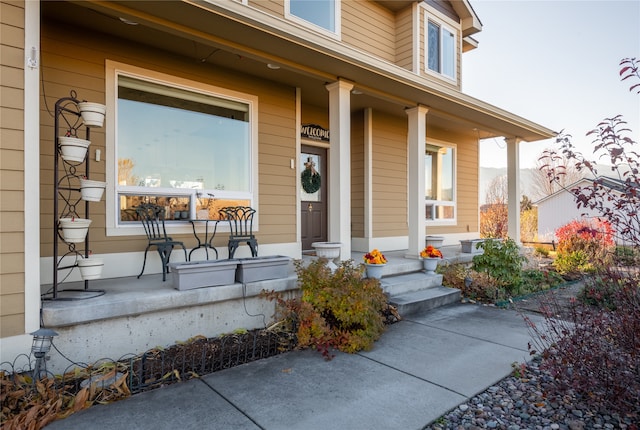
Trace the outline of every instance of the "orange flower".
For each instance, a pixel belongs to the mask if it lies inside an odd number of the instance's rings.
[[[386,264],[387,262],[386,258],[385,257],[378,249],[375,249],[370,252],[364,255],[363,259],[364,259],[365,263],[372,264]]]
[[[442,258],[443,256],[440,250],[439,250],[431,245],[430,245],[426,247],[420,252],[420,256],[423,258]]]

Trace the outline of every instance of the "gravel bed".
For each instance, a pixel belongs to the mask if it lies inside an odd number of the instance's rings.
[[[601,411],[593,411],[574,397],[567,395],[557,401],[547,399],[542,392],[551,377],[538,368],[538,359],[529,363],[524,371],[520,367],[514,372],[520,372],[519,377],[509,376],[468,401],[460,405],[422,430],[467,429],[495,429],[518,430],[524,429],[547,430],[619,429],[636,430],[640,418],[622,417]]]

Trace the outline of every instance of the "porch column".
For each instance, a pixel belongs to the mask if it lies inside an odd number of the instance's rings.
[[[351,180],[350,169],[351,165],[350,158],[350,124],[351,120],[350,107],[350,92],[354,85],[346,81],[340,80],[325,86],[329,93],[329,123],[330,131],[329,172],[328,233],[328,241],[342,243],[341,259],[349,259],[351,255]]]
[[[408,138],[407,142],[408,168],[408,250],[406,256],[410,258],[417,258],[425,243],[425,229],[426,225],[425,216],[425,167],[426,125],[426,115],[429,109],[420,105],[406,110],[408,117]]]
[[[520,178],[519,155],[519,150],[520,138],[506,138],[505,141],[507,145],[507,168],[508,190],[508,236],[520,245]]]

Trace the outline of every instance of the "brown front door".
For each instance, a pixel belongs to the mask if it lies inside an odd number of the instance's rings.
[[[301,233],[302,247],[303,252],[312,250],[311,243],[316,242],[327,241],[327,170],[326,166],[327,152],[326,148],[321,148],[303,145],[301,149],[300,166],[301,164],[303,174],[300,179],[302,184],[301,191],[301,219],[302,229]]]

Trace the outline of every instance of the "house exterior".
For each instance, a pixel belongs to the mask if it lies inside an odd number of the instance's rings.
[[[534,204],[538,209],[538,240],[544,242],[558,241],[558,239],[555,235],[555,231],[559,228],[575,220],[579,220],[602,217],[602,214],[598,211],[584,207],[578,208],[576,197],[570,190],[580,187],[590,187],[593,183],[593,178],[584,178],[562,189],[541,199]],[[601,185],[612,195],[620,196],[620,191],[624,189],[624,183],[617,179],[613,178],[602,178],[600,181]],[[604,201],[603,206],[615,211],[614,201]],[[616,235],[616,241],[622,244],[623,242],[621,235]]]
[[[108,182],[104,199],[91,205],[91,253],[105,258],[104,279],[138,275],[147,241],[140,225],[127,219],[127,211],[143,200],[165,201],[169,218],[180,209],[191,216],[210,206],[201,197],[213,195],[214,206],[242,203],[258,209],[254,226],[262,255],[284,255],[299,259],[314,241],[341,242],[343,258],[372,249],[406,250],[406,256],[417,258],[426,233],[445,236],[445,245],[479,236],[479,139],[503,136],[508,144],[510,195],[510,235],[518,237],[518,144],[552,137],[553,131],[462,93],[463,53],[478,47],[474,37],[483,28],[469,1],[335,0],[307,3],[300,0],[54,1],[0,0],[1,40],[0,163],[0,348],[2,362],[28,351],[32,332],[40,327],[41,290],[51,283],[56,222],[54,184],[55,130],[53,108],[56,101],[75,93],[77,98],[107,105],[105,127],[93,129],[87,161],[91,178]],[[194,247],[195,243],[189,222],[176,220],[168,225],[170,235]],[[312,167],[322,176],[320,191],[306,193],[301,184],[301,174]],[[224,228],[214,240],[223,259],[226,255]],[[146,273],[160,272],[158,261],[149,263]],[[243,246],[236,256],[249,256]]]

